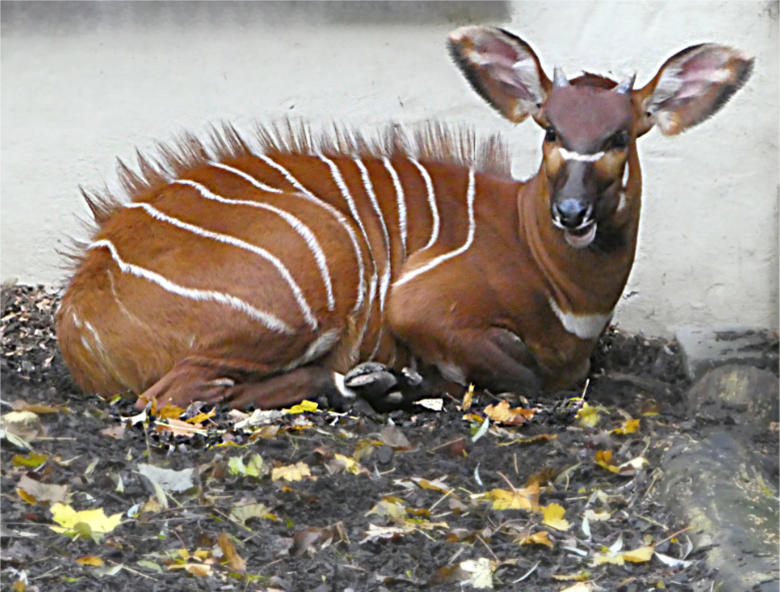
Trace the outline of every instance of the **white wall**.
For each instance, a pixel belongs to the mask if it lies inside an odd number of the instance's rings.
[[[370,130],[392,119],[408,123],[435,118],[502,132],[513,146],[516,175],[524,177],[534,173],[539,161],[540,132],[530,121],[516,128],[502,121],[469,89],[447,57],[444,42],[448,30],[470,22],[494,23],[515,32],[535,46],[549,72],[558,63],[573,77],[581,67],[619,75],[636,70],[642,85],[668,56],[687,45],[708,40],[734,45],[756,56],[756,70],[745,88],[713,119],[677,138],[664,138],[656,130],[641,140],[645,182],[645,202],[638,257],[617,318],[625,328],[658,335],[681,325],[777,327],[778,232],[778,2],[724,1],[690,2],[544,2],[162,4],[158,3],[2,3],[2,278],[30,282],[59,282],[63,277],[56,249],[66,244],[68,235],[84,236],[75,216],[88,217],[76,186],[99,187],[114,180],[114,156],[133,161],[135,147],[148,153],[156,140],[169,141],[185,129],[204,134],[207,123],[228,120],[247,130],[254,123],[293,114],[315,122],[343,121]]]

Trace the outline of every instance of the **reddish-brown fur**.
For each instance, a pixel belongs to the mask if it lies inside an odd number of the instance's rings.
[[[278,406],[323,393],[345,393],[337,375],[370,358],[398,369],[406,366],[437,367],[445,378],[498,390],[566,387],[586,375],[590,353],[620,296],[633,261],[640,208],[641,178],[635,140],[657,122],[666,133],[676,133],[714,113],[748,76],[751,62],[720,46],[691,47],[670,59],[648,85],[638,91],[615,92],[612,81],[586,74],[569,85],[548,80],[528,44],[498,29],[467,27],[451,34],[451,51],[477,91],[508,118],[519,121],[530,115],[548,131],[540,173],[525,183],[513,180],[497,141],[476,145],[472,137],[431,127],[413,142],[394,132],[381,146],[338,132],[334,142],[312,141],[307,130],[258,131],[261,149],[254,153],[232,128],[214,134],[209,148],[190,137],[176,150],[163,150],[161,166],[140,158],[140,176],[121,168],[130,203],[89,197],[98,227],[67,288],[58,315],[58,337],[66,364],[84,390],[107,393],[129,389],[151,399],[185,404],[193,400],[224,401],[233,405]],[[656,85],[675,86],[662,73],[692,70],[715,54],[721,59],[701,76],[713,79],[691,101],[653,95]],[[436,219],[425,177],[414,157],[430,176],[441,221],[437,240],[432,240]],[[518,86],[511,94],[495,81],[500,78]],[[399,197],[388,163],[398,178],[404,196]],[[473,188],[473,224],[468,192]],[[376,291],[369,297],[374,273]]]

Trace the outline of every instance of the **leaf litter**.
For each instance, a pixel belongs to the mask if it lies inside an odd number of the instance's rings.
[[[136,410],[131,399],[81,395],[69,379],[55,346],[51,317],[58,296],[48,289],[19,286],[3,290],[2,333],[2,541],[3,579],[18,590],[125,589],[206,590],[389,590],[518,589],[563,591],[671,589],[699,591],[715,580],[699,556],[691,554],[684,524],[675,523],[668,509],[653,502],[654,475],[666,436],[682,429],[685,416],[679,397],[686,384],[675,344],[610,331],[600,342],[587,392],[565,393],[537,398],[498,397],[472,389],[465,393],[443,393],[434,405],[380,415],[366,409],[337,414],[308,401],[285,410],[238,411],[206,406]],[[625,380],[626,375],[652,377],[652,392]]]

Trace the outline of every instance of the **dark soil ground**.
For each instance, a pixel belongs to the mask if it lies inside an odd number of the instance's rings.
[[[443,395],[443,411],[417,410],[379,415],[364,409],[345,415],[322,410],[298,414],[246,415],[219,409],[193,432],[174,432],[177,419],[139,417],[130,399],[104,399],[80,393],[70,380],[58,353],[51,319],[57,295],[45,289],[19,286],[2,290],[2,414],[24,413],[26,430],[2,442],[2,588],[20,590],[184,590],[383,591],[476,589],[576,591],[712,590],[717,575],[705,565],[703,550],[692,552],[687,527],[654,500],[660,457],[669,434],[697,431],[697,420],[685,416],[680,396],[688,386],[676,343],[608,331],[598,346],[586,395],[589,407],[577,417],[576,392],[527,401],[514,397],[510,405],[533,410],[525,420],[490,421],[487,431],[479,432],[488,407],[499,399],[476,392],[470,410],[462,409],[462,399]],[[62,535],[52,530],[54,504],[58,499],[77,510],[103,509],[108,516],[121,513],[122,523],[102,536],[83,524]],[[163,476],[142,477],[147,465],[171,470]],[[565,511],[563,524],[550,516],[557,503]],[[503,495],[512,499],[517,507],[502,508]],[[638,429],[631,432],[630,419],[639,419]]]

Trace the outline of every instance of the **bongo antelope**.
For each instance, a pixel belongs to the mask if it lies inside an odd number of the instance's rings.
[[[531,116],[545,131],[538,174],[523,182],[513,179],[498,140],[475,144],[474,137],[432,124],[411,139],[395,131],[376,144],[338,129],[329,139],[313,139],[305,129],[259,129],[253,145],[227,126],[206,143],[190,138],[176,148],[164,149],[158,162],[139,156],[139,174],[119,163],[126,200],[84,193],[98,227],[77,263],[57,314],[58,338],[65,361],[82,389],[104,393],[132,390],[146,400],[184,405],[197,400],[240,406],[274,407],[325,395],[333,402],[362,392],[378,407],[408,401],[442,379],[501,392],[565,388],[586,376],[594,344],[610,320],[634,261],[642,181],[635,140],[655,126],[673,136],[713,115],[749,77],[753,61],[735,50],[718,44],[693,45],[671,56],[645,86],[634,90],[634,76],[620,82],[586,73],[570,81],[558,67],[550,80],[527,42],[501,29],[469,25],[449,35],[450,54],[476,91],[505,118],[518,123]]]

